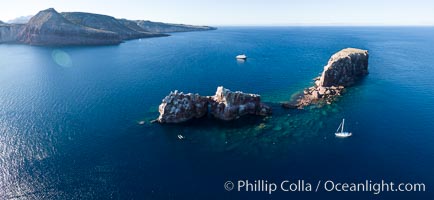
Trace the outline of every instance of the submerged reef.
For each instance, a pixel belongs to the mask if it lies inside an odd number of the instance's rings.
[[[346,48],[334,54],[329,60],[320,77],[314,78],[315,82],[314,86],[305,89],[298,97],[295,101],[284,103],[281,105],[285,108],[297,108],[301,109],[306,106],[313,104],[331,104],[335,99],[337,97],[341,95],[346,87],[353,85],[355,82],[368,73],[368,61],[369,55],[367,50],[352,48]]]
[[[260,95],[245,93],[239,91],[233,92],[221,86],[217,88],[215,96],[201,96],[197,94],[179,92],[177,91],[172,92],[162,100],[162,102],[159,107],[159,117],[153,122],[166,123],[178,123],[187,121],[194,118],[200,118],[205,116],[209,113],[214,118],[226,121],[234,120],[246,115],[253,115],[266,116],[271,115],[272,112],[270,107],[262,103],[261,104]]]

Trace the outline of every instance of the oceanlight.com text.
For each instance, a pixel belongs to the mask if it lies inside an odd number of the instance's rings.
[[[426,192],[426,187],[424,183],[412,183],[406,182],[396,183],[392,181],[388,181],[382,180],[378,181],[366,180],[358,182],[336,182],[332,180],[320,180],[311,182],[303,180],[284,180],[276,182],[265,180],[238,180],[234,181],[227,181],[223,184],[226,191],[246,192],[264,192],[270,194],[278,191],[287,192],[368,192],[377,195],[386,192]]]

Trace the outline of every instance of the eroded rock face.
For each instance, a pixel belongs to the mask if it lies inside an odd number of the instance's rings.
[[[342,86],[349,86],[355,83],[355,81],[364,75],[368,74],[368,59],[369,55],[367,50],[364,50],[352,48],[346,48],[334,54],[330,59],[324,69],[317,86],[321,87]]]
[[[339,96],[344,92],[345,88],[354,84],[360,78],[368,73],[368,61],[369,55],[367,50],[364,50],[352,48],[346,48],[336,53],[330,58],[321,75],[321,76],[314,79],[315,83],[313,87],[306,88],[296,101],[292,103],[284,103],[282,106],[286,108],[298,108],[300,109],[304,107],[315,103],[330,104]]]
[[[208,111],[208,106],[209,98],[201,96],[197,94],[190,94],[192,93],[185,94],[181,92],[176,91],[172,92],[162,100],[162,102],[159,107],[160,116],[158,117],[157,121],[161,123],[178,123],[187,121],[194,118],[198,118],[202,117],[206,115]]]
[[[233,92],[220,86],[214,96],[202,96],[195,94],[187,93],[189,94],[179,93],[178,91],[172,92],[162,100],[162,102],[159,107],[160,115],[156,121],[163,123],[178,123],[187,121],[194,118],[198,118],[206,116],[208,112],[214,117],[218,119],[227,121],[237,119],[247,114],[264,116],[271,115],[271,108],[260,102],[260,96],[256,94],[249,94],[237,91],[238,92]]]
[[[260,96],[256,94],[250,94],[237,91],[233,92],[221,86],[217,88],[216,94],[212,98],[210,113],[216,118],[223,120],[233,120],[238,118],[244,115],[250,114],[257,115],[266,116],[271,114],[271,108],[261,103]]]
[[[8,24],[1,22],[0,23],[0,43],[13,43],[17,41],[17,37],[20,32],[24,26],[23,24]]]

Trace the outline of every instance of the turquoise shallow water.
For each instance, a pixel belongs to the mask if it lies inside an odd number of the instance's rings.
[[[328,179],[352,182],[368,179],[402,182],[424,182],[429,191],[421,193],[383,193],[379,198],[385,199],[432,198],[434,158],[434,121],[434,85],[431,79],[434,75],[434,59],[431,54],[434,49],[434,28],[412,27],[291,27],[284,28],[241,27],[223,27],[216,31],[181,33],[168,37],[128,41],[117,46],[87,47],[38,47],[0,44],[0,199],[18,198],[27,199],[197,199],[271,198],[267,193],[225,192],[223,185],[227,180],[247,179],[251,180],[264,179],[274,181],[303,179],[312,181]],[[273,117],[263,118],[249,117],[233,122],[222,122],[206,119],[179,125],[159,125],[147,123],[158,116],[157,108],[162,98],[172,90],[212,95],[220,84],[230,89],[261,94],[263,101],[273,106]],[[370,74],[332,105],[321,108],[301,110],[282,110],[278,104],[311,84],[333,53],[345,47],[354,47],[370,50],[369,66]],[[272,194],[272,198],[375,198],[371,193],[280,193]],[[345,116],[348,128],[355,136],[344,140],[335,138],[333,134],[340,122]],[[244,63],[237,62],[233,56],[246,53],[250,58]],[[179,140],[177,134],[185,135],[186,140]]]

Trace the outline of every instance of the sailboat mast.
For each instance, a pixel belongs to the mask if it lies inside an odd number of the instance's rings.
[[[336,131],[337,132],[338,132],[342,125],[342,122],[341,122]]]
[[[341,132],[343,132],[344,128],[345,119],[343,119]]]

